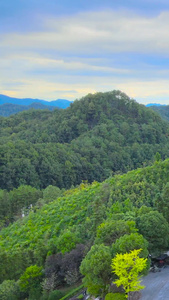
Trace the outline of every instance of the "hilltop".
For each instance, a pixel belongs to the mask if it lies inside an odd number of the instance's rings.
[[[31,185],[37,188],[44,188],[50,185],[55,185],[61,188],[69,188],[73,185],[75,186],[85,180],[91,183],[95,180],[101,182],[113,173],[120,172],[126,172],[140,166],[149,164],[153,162],[156,152],[160,153],[162,158],[169,157],[169,127],[168,123],[163,121],[158,115],[149,108],[139,104],[120,91],[114,91],[105,93],[90,94],[83,98],[75,101],[66,110],[43,111],[39,110],[27,111],[6,118],[0,117],[0,130],[0,162],[1,188],[9,190],[22,184],[26,184]]]

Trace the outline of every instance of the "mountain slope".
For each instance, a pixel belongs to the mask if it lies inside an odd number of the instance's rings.
[[[50,184],[55,185],[61,188],[67,188],[79,184],[84,180],[91,182],[95,180],[102,181],[106,178],[113,172],[126,172],[137,167],[151,163],[154,159],[156,152],[160,153],[162,158],[169,157],[169,125],[150,109],[137,103],[124,94],[118,91],[113,92],[90,94],[80,100],[72,103],[70,107],[65,110],[45,111],[27,111],[8,118],[0,118],[0,124],[1,128],[0,135],[0,164],[1,188],[6,189],[11,189],[22,184],[28,184],[37,187],[44,188]]]
[[[150,108],[161,116],[161,118],[167,121],[169,121],[169,105],[164,105],[166,106],[162,105],[159,105],[161,106],[151,106]]]
[[[60,197],[38,210],[35,206],[28,216],[1,230],[0,245],[0,266],[3,271],[0,275],[0,281],[7,279],[17,279],[18,277],[28,265],[37,263],[43,265],[47,254],[62,252],[67,247],[74,247],[79,243],[93,242],[96,236],[96,230],[100,223],[112,220],[126,220],[139,221],[139,208],[141,208],[140,215],[147,214],[153,209],[157,209],[162,212],[169,214],[169,210],[168,206],[164,208],[160,205],[160,201],[165,201],[164,195],[168,188],[169,174],[169,160],[157,162],[152,166],[128,172],[127,174],[111,177],[102,183],[95,182],[91,185],[84,183],[74,189],[65,192],[64,197]],[[75,243],[71,246],[70,240]],[[160,235],[161,240],[164,238]]]

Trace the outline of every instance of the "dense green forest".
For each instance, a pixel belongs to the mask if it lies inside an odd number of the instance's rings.
[[[169,105],[161,105],[157,106],[151,106],[150,108],[154,111],[158,113],[161,117],[163,119],[167,121],[169,121]]]
[[[25,111],[6,118],[0,117],[0,242],[0,299],[7,300],[47,300],[58,299],[66,300],[71,298],[72,294],[84,286],[91,295],[107,297],[110,293],[113,300],[112,292],[121,299],[125,297],[122,290],[115,291],[111,283],[115,278],[111,269],[111,262],[117,253],[125,253],[135,249],[141,249],[140,258],[147,258],[149,253],[156,255],[169,248],[169,206],[168,202],[169,186],[169,159],[161,161],[169,156],[169,124],[149,108],[139,104],[119,91],[104,93],[90,94],[80,100],[76,100],[68,109],[50,111],[35,110]],[[149,269],[150,262],[148,259],[146,269]]]
[[[109,268],[103,270],[99,267],[92,273],[92,265],[105,267],[117,253],[124,253],[134,249],[142,248],[141,257],[147,257],[148,253],[157,254],[166,249],[169,244],[169,206],[168,201],[169,183],[169,160],[161,161],[158,155],[154,165],[132,171],[126,174],[110,177],[102,183],[94,182],[90,185],[85,182],[79,186],[66,191],[51,186],[44,190],[42,194],[34,188],[23,186],[7,193],[9,199],[12,192],[16,198],[19,193],[24,196],[24,191],[30,190],[29,203],[33,203],[26,216],[17,220],[6,228],[1,229],[0,236],[0,282],[0,295],[3,295],[4,288],[9,294],[15,291],[16,297],[7,299],[43,299],[57,299],[49,297],[58,293],[63,296],[63,288],[72,285],[81,280],[82,273],[84,277],[83,282],[91,294],[97,295],[106,293],[113,278]],[[0,205],[3,206],[3,196],[1,191]],[[23,199],[19,197],[17,202],[20,208],[19,202],[23,203]]]
[[[6,118],[0,117],[0,173],[1,179],[0,184],[0,188],[10,190],[17,188],[21,185],[30,185],[36,188],[44,189],[49,185],[53,185],[57,186],[61,189],[78,185],[85,179],[90,183],[95,180],[101,182],[111,175],[119,172],[123,173],[141,166],[145,166],[152,163],[156,152],[161,154],[162,159],[169,157],[169,126],[167,122],[162,121],[160,117],[150,109],[137,103],[126,95],[117,90],[113,92],[90,94],[80,100],[76,100],[70,107],[64,110],[46,111],[28,111]]]

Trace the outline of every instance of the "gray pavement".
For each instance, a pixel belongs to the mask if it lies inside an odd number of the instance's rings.
[[[142,295],[141,300],[169,300],[169,266],[165,267],[167,268],[161,269],[161,272],[158,272],[154,273],[150,272],[147,276],[143,278],[142,283],[145,287],[145,289],[140,291]]]

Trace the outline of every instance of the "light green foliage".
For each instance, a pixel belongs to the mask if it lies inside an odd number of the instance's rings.
[[[136,233],[131,233],[130,235],[126,234],[118,239],[116,241],[113,245],[112,243],[112,253],[114,257],[117,253],[121,253],[123,254],[132,250],[137,249],[142,249],[140,255],[140,256],[145,258],[148,256],[148,252],[147,247],[148,249],[148,243],[144,237],[140,234]]]
[[[143,288],[145,288],[144,287],[140,285],[139,275],[146,267],[146,263],[147,259],[141,258],[139,256],[140,251],[141,253],[141,249],[137,249],[139,250],[134,250],[129,253],[121,254],[117,254],[116,256],[112,261],[112,269],[113,271],[119,278],[113,282],[118,286],[118,287],[122,285],[124,289],[126,294],[126,298],[128,297],[128,293],[133,291],[137,291]]]
[[[63,254],[67,252],[69,252],[76,247],[77,244],[80,243],[80,239],[76,236],[77,235],[69,230],[67,230],[62,234],[61,234],[57,241],[57,248],[58,252],[62,252]]]
[[[125,298],[126,298],[124,294],[118,293],[109,293],[105,296],[105,300],[125,300]]]
[[[81,264],[80,270],[83,276],[84,276],[83,280],[84,286],[86,286],[88,290],[88,292],[94,295],[100,294],[101,295],[105,295],[106,292],[109,284],[110,284],[111,280],[111,256],[109,247],[102,245],[94,245],[88,253],[84,259]]]
[[[20,299],[20,292],[18,284],[13,280],[6,280],[1,284],[0,285],[0,299],[3,300],[16,300]]]
[[[40,282],[41,282],[43,275],[42,271],[42,267],[39,267],[35,265],[27,268],[23,275],[20,277],[19,281],[19,285],[22,291],[28,292],[29,291],[38,287]]]
[[[97,233],[95,242],[98,243],[103,243],[106,245],[110,245],[116,241],[119,238],[125,234],[129,234],[133,232],[136,232],[137,230],[135,226],[135,222],[134,221],[114,220],[110,220],[106,222],[101,224],[100,225],[97,230]]]
[[[163,246],[167,244],[168,232],[162,229],[166,227],[166,222],[163,217],[155,218],[149,213],[156,208],[155,203],[155,198],[157,193],[161,193],[163,188],[169,180],[169,159],[152,166],[129,172],[126,174],[111,177],[102,183],[95,182],[91,185],[87,184],[83,184],[64,193],[64,196],[45,205],[40,209],[36,213],[32,212],[26,217],[1,230],[0,237],[0,282],[6,279],[18,279],[27,267],[34,264],[43,265],[45,261],[47,253],[54,254],[57,250],[57,242],[61,234],[68,230],[74,233],[78,238],[80,237],[82,243],[93,242],[96,236],[97,212],[96,204],[99,198],[102,205],[101,209],[104,210],[99,216],[99,222],[104,215],[104,218],[101,222],[107,224],[110,220],[130,220],[129,213],[137,218],[136,226],[143,235],[152,245],[152,249],[158,245]],[[111,207],[115,201],[122,203],[129,198],[134,207],[134,212],[125,212],[118,214],[111,213]],[[107,195],[105,190],[107,184],[109,190]],[[147,225],[145,229],[143,225]],[[109,232],[107,236],[109,239]],[[143,205],[145,206],[139,209]]]

